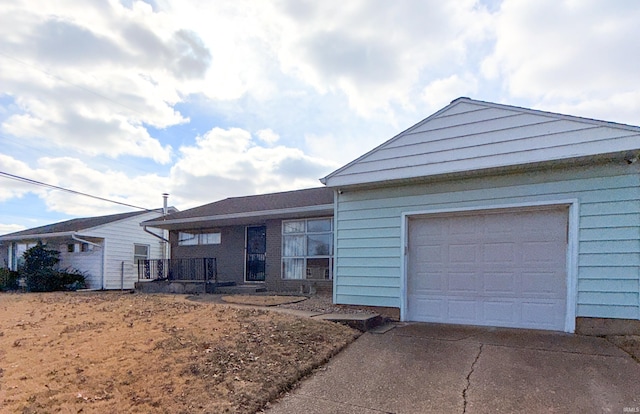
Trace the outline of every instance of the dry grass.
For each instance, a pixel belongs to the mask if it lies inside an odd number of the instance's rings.
[[[230,295],[221,297],[222,301],[229,303],[259,306],[275,306],[294,303],[303,301],[308,299],[306,297],[294,296],[266,295]]]
[[[159,296],[110,293],[0,294],[0,411],[0,412],[39,413],[62,412],[80,412],[183,413],[254,412],[353,340],[359,333],[341,325],[252,309],[240,309],[222,305],[189,302],[180,296]]]

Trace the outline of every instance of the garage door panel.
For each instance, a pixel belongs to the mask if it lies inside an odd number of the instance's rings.
[[[442,234],[456,235],[460,236],[461,235],[469,236],[472,235],[481,234],[482,232],[481,224],[472,216],[463,216],[458,219],[460,220],[450,221],[446,221],[447,225],[443,225],[442,230],[447,233]]]
[[[416,272],[417,277],[412,279],[409,283],[409,290],[417,294],[444,294],[447,290],[446,281],[444,273],[440,272]]]
[[[453,295],[474,295],[477,290],[477,274],[474,272],[446,272],[447,292]]]
[[[494,326],[512,326],[518,319],[519,310],[517,304],[512,301],[487,301],[482,303],[483,313],[482,317],[480,321],[485,325]]]
[[[409,220],[409,255],[407,265],[407,319],[422,321],[563,330],[566,311],[566,230],[568,219],[568,208],[536,210],[518,210],[420,218]]]
[[[566,257],[563,244],[557,242],[543,241],[522,242],[523,262],[525,264],[534,264],[538,265],[547,264],[553,266],[559,263],[565,263]]]
[[[503,215],[505,214],[487,214],[480,216],[476,216],[482,221],[483,229],[483,235],[487,237],[498,236],[502,238],[506,237],[510,238],[522,232],[522,226],[521,219],[519,214]],[[499,220],[494,219],[499,216]]]
[[[531,297],[554,298],[563,299],[566,288],[566,282],[564,279],[564,274],[558,274],[558,272],[523,272],[521,281],[523,297]]]
[[[409,298],[409,306],[412,312],[419,320],[432,322],[441,320],[446,316],[445,307],[446,299],[429,298],[422,296],[413,297]]]
[[[499,243],[495,242],[484,243],[482,247],[482,258],[484,263],[509,263],[513,264],[517,261],[516,254],[517,246],[512,242],[503,242]]]
[[[500,295],[516,296],[518,292],[519,279],[517,274],[513,272],[502,273],[496,272],[490,272],[488,273],[483,273],[482,277],[483,281],[482,288],[485,297],[490,297]]]
[[[442,245],[424,245],[416,248],[416,253],[420,259],[417,265],[430,266],[437,263],[445,263],[444,249]]]
[[[533,328],[541,328],[552,329],[556,328],[558,324],[563,324],[564,320],[564,303],[557,301],[544,302],[536,301],[534,302],[526,302],[522,304],[522,322],[524,327]]]
[[[448,320],[454,323],[465,324],[476,324],[478,312],[477,306],[478,304],[476,300],[458,298],[460,299],[448,299],[446,308]]]
[[[471,264],[477,262],[477,254],[478,246],[475,244],[450,244],[448,247],[448,254],[447,258],[449,263],[453,264],[460,263]]]

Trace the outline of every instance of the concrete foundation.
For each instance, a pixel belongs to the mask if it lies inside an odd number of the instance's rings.
[[[640,320],[603,318],[598,318],[578,317],[576,320],[576,328],[575,333],[583,335],[595,336],[616,335],[640,335]]]

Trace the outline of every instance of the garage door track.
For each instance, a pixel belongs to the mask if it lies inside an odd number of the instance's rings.
[[[481,413],[548,412],[612,413],[640,412],[640,365],[627,354],[604,339],[552,332],[415,323],[398,326],[384,333],[366,333],[299,386],[270,407],[268,414],[291,413]]]

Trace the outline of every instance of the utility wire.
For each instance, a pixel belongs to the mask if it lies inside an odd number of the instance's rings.
[[[50,77],[79,89],[103,99],[128,110],[137,113],[143,117],[146,115],[141,112],[106,96],[96,91],[86,87],[69,81],[44,69],[38,67],[34,65],[14,57],[0,50],[0,55],[45,74]]]
[[[31,179],[0,171],[0,176],[18,181],[49,188],[63,191],[77,195],[80,195],[107,202],[121,205],[138,209],[148,211],[155,211],[153,210],[109,199],[69,189]]]

